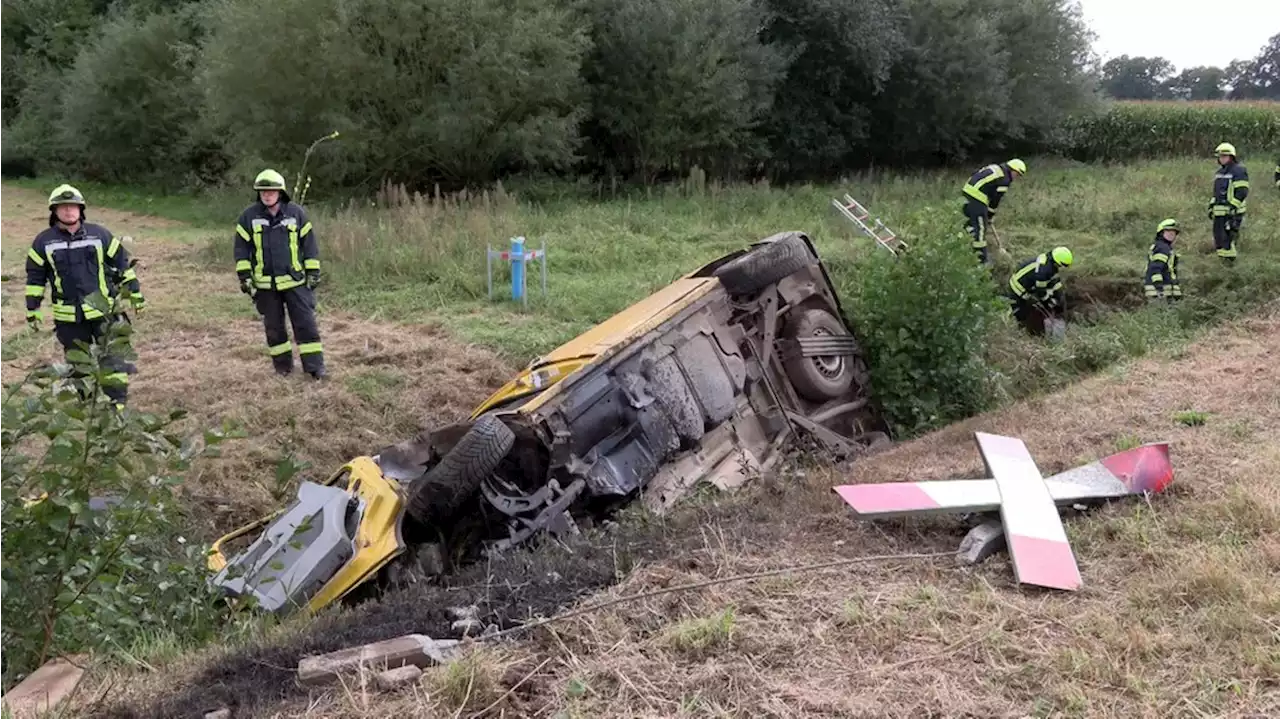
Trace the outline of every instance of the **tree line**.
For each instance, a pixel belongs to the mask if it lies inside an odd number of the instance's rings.
[[[1061,118],[1095,101],[1098,78],[1091,68],[1090,37],[1074,0],[576,0],[272,0],[6,0],[3,16],[3,163],[6,174],[65,173],[106,181],[198,187],[243,181],[263,166],[294,169],[313,140],[337,129],[342,139],[324,145],[308,165],[319,186],[365,192],[388,180],[422,188],[482,184],[509,175],[571,174],[649,182],[686,174],[696,165],[714,177],[824,178],[858,167],[982,161],[1043,146]]]
[[[1111,98],[1133,100],[1183,100],[1200,101],[1223,100],[1280,100],[1280,32],[1272,36],[1256,57],[1245,60],[1236,60],[1224,67],[1207,66],[1191,67],[1176,73],[1174,65],[1165,58],[1121,55],[1106,62],[1101,69],[1102,90]]]

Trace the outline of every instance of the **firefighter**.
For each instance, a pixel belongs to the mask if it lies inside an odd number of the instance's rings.
[[[1213,234],[1216,253],[1224,262],[1233,263],[1237,255],[1236,241],[1247,210],[1246,200],[1249,190],[1249,180],[1246,168],[1238,163],[1236,150],[1232,144],[1223,142],[1215,150],[1220,168],[1214,178],[1213,197],[1209,204],[1209,217],[1213,223]]]
[[[1073,264],[1073,256],[1071,250],[1063,245],[1023,263],[1010,277],[1007,297],[1011,303],[1014,317],[1020,324],[1035,332],[1043,329],[1032,321],[1049,317],[1060,317],[1063,312],[1063,283],[1059,273]]]
[[[971,246],[976,252],[981,263],[988,264],[987,242],[985,232],[986,226],[992,222],[1001,199],[1008,190],[1014,180],[1027,172],[1023,160],[1015,158],[1003,163],[989,165],[975,172],[961,189],[965,200],[963,211],[966,218],[965,227],[971,238]]]
[[[1161,299],[1180,299],[1182,294],[1177,275],[1178,257],[1175,247],[1175,242],[1180,232],[1176,219],[1171,218],[1158,223],[1155,239],[1149,250],[1148,261],[1144,277],[1144,295],[1148,300]]]
[[[78,343],[92,344],[106,332],[110,318],[87,301],[91,294],[100,293],[114,313],[120,284],[128,289],[133,307],[139,314],[145,309],[145,302],[136,273],[119,239],[103,226],[85,222],[86,203],[81,192],[71,185],[63,184],[54,189],[49,198],[49,228],[37,234],[26,256],[26,321],[32,329],[38,331],[42,318],[41,307],[46,285],[52,285],[52,311],[55,334],[68,358],[72,349],[81,349]],[[109,371],[103,384],[103,391],[119,410],[127,403],[129,375],[137,369],[122,358],[106,353],[101,360],[103,368]]]
[[[281,375],[291,374],[293,367],[293,349],[286,327],[286,311],[291,325],[304,371],[318,381],[326,375],[321,341],[315,315],[315,290],[320,280],[320,265],[316,235],[304,209],[290,200],[282,174],[267,168],[257,175],[253,184],[259,199],[243,211],[236,224],[235,249],[236,269],[241,291],[250,296],[263,319],[268,350],[275,371]]]

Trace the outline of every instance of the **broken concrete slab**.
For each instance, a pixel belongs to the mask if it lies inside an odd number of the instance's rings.
[[[414,664],[409,664],[376,674],[375,684],[380,690],[391,691],[406,686],[415,682],[422,676],[422,669]]]
[[[975,437],[984,461],[1000,491],[1000,512],[1017,580],[1021,583],[1073,591],[1082,586],[1079,569],[1052,496],[1024,443],[1016,438],[977,432]]]
[[[966,535],[959,547],[957,557],[957,562],[965,565],[976,565],[1006,547],[1006,543],[1003,526],[1000,519],[996,518],[987,521],[972,528]]]
[[[421,667],[447,663],[455,659],[459,651],[459,642],[455,640],[436,640],[422,634],[411,634],[392,639],[301,659],[298,665],[298,680],[305,685],[321,684],[333,680],[340,674],[358,671],[363,667],[379,670],[394,669],[410,664]]]
[[[204,714],[204,719],[231,719],[232,715],[230,708],[221,708]]]
[[[993,479],[959,479],[915,482],[900,482],[835,486],[834,491],[861,517],[871,519],[939,514],[996,512],[1000,505],[999,489]],[[1060,506],[1069,506],[1083,502],[1101,501],[1147,492],[1162,492],[1173,480],[1173,469],[1169,456],[1169,443],[1149,444],[1107,456],[1095,462],[1054,475],[1044,480],[1055,503]]]
[[[3,696],[3,706],[14,719],[27,719],[53,709],[73,693],[84,675],[83,663],[88,659],[87,655],[75,655],[67,658],[59,657],[47,662]]]

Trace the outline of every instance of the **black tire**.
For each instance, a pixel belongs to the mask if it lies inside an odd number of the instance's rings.
[[[458,512],[464,503],[479,490],[482,481],[495,470],[513,446],[515,435],[502,421],[492,415],[484,415],[479,418],[451,450],[419,480],[412,484],[405,509],[412,518],[423,524],[432,524],[446,521]]]
[[[755,248],[717,268],[713,273],[731,295],[750,294],[778,281],[810,264],[813,260],[803,234],[799,232],[778,234],[777,239]]]
[[[849,392],[855,381],[855,357],[837,356],[821,356],[813,357],[795,356],[787,359],[783,366],[798,394],[813,401],[824,402],[844,396]],[[845,336],[849,334],[843,323],[830,313],[820,309],[809,309],[803,311],[787,325],[785,336],[791,339],[805,338],[824,335]]]

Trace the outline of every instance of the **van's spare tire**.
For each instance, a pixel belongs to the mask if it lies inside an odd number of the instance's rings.
[[[790,275],[814,261],[806,242],[804,234],[799,232],[789,232],[776,235],[769,241],[722,265],[713,272],[728,292],[735,295],[753,293]]]
[[[784,361],[784,370],[799,394],[812,401],[823,402],[844,396],[851,388],[855,379],[855,356],[803,356],[798,353]],[[849,336],[848,332],[842,322],[829,312],[819,309],[806,309],[793,318],[789,318],[784,334],[788,339],[797,339],[827,336]]]
[[[448,453],[420,479],[411,484],[405,510],[415,520],[424,524],[434,524],[446,521],[456,514],[467,500],[479,490],[482,481],[495,470],[513,446],[515,435],[501,420],[492,415],[483,415],[473,423],[471,427]]]

